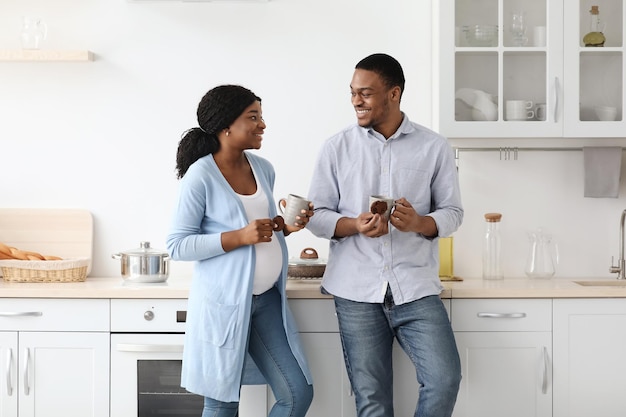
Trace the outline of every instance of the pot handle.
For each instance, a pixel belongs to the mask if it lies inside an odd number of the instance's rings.
[[[121,260],[121,254],[119,253],[117,254],[113,254],[111,255],[113,259],[119,260],[120,258]]]

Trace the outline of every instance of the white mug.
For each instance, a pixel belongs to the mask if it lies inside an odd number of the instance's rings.
[[[532,109],[534,102],[527,100],[507,100],[505,104],[505,112],[506,120],[511,121],[518,121],[531,119],[535,117],[535,113]]]
[[[370,196],[368,201],[369,205],[369,210],[374,214],[381,214],[383,218],[389,219],[389,216],[394,205],[394,199],[387,196],[377,195]],[[379,205],[385,209],[383,213],[378,213]],[[379,202],[385,203],[382,206]]]
[[[278,202],[278,207],[280,211],[284,218],[285,224],[291,225],[295,225],[297,222],[296,216],[302,216],[302,210],[309,210],[310,201],[303,197],[293,194],[289,194],[287,198],[281,198]]]
[[[535,119],[539,121],[545,121],[547,117],[547,110],[546,105],[545,103],[541,103],[536,105],[535,110]]]

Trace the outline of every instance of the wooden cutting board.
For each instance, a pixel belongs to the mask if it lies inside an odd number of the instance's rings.
[[[58,256],[62,258],[87,258],[92,259],[93,249],[93,217],[89,211],[82,209],[17,208],[0,208],[0,242],[19,249],[36,252],[46,255]],[[91,272],[91,261],[87,273]]]

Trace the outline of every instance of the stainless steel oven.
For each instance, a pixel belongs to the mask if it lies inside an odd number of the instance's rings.
[[[202,416],[203,397],[188,392],[180,386],[180,379],[186,310],[186,299],[112,299],[111,304],[111,417],[145,417]],[[244,417],[259,417],[267,415],[267,388],[263,386],[247,386],[242,389],[242,396],[239,416]]]

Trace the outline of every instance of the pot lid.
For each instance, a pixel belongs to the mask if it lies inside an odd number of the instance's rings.
[[[289,261],[289,265],[299,265],[297,266],[304,265],[326,265],[326,261],[319,258],[316,250],[309,247],[302,250],[299,258],[291,258]]]
[[[151,248],[150,246],[150,242],[146,241],[142,241],[139,248],[121,252],[121,254],[127,255],[142,256],[148,255],[155,256],[161,256],[168,255],[168,253],[164,251]]]

